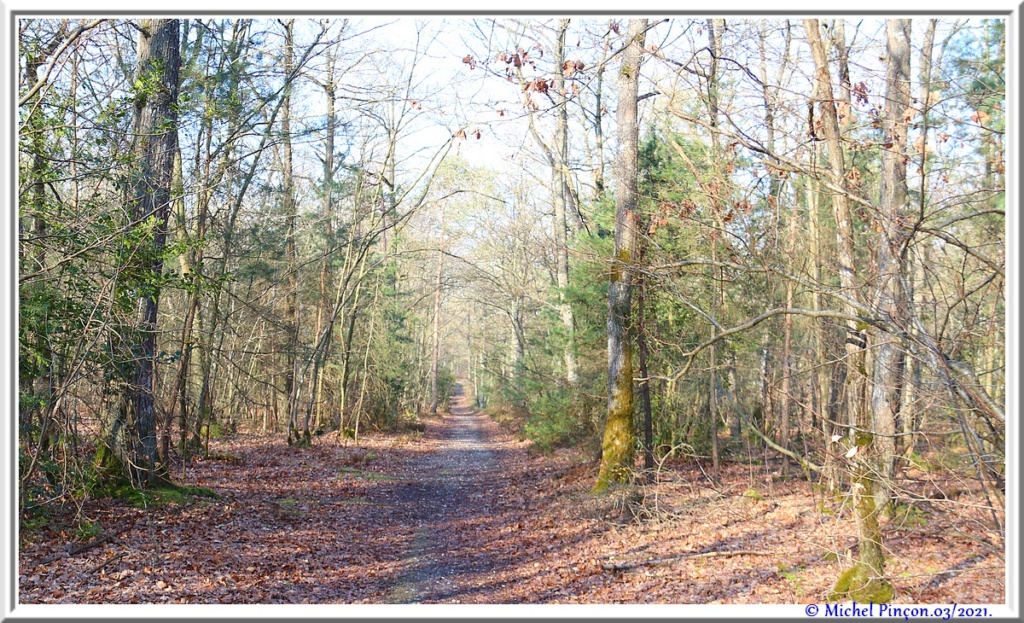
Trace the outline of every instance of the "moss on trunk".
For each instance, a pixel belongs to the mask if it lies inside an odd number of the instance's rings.
[[[634,457],[635,438],[633,416],[633,389],[631,364],[620,368],[609,402],[608,416],[602,446],[602,460],[598,479],[592,491],[596,494],[604,493],[612,483],[624,483],[630,481]],[[631,361],[627,353],[626,361]]]
[[[878,510],[876,506],[875,491],[877,484],[868,469],[862,468],[853,485],[854,506],[860,535],[858,562],[853,567],[842,574],[829,597],[830,600],[851,600],[869,603],[888,603],[894,596],[894,588],[884,577],[884,556],[881,544],[881,531],[878,521]]]

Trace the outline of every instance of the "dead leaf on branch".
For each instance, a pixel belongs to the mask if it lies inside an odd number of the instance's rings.
[[[987,113],[978,109],[971,117],[971,121],[977,124],[984,126],[990,120],[991,116]]]
[[[852,92],[857,102],[863,105],[867,105],[869,101],[868,96],[869,90],[866,84],[862,81],[853,86]]]
[[[545,78],[538,78],[525,84],[523,88],[524,91],[529,92],[547,93],[549,89],[549,84]]]

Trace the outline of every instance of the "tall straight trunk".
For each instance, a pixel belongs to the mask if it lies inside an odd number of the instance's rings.
[[[710,370],[708,392],[708,423],[711,445],[713,474],[717,477],[720,470],[720,453],[718,433],[718,424],[720,416],[720,409],[718,393],[717,344],[712,344],[709,349],[709,364]],[[712,317],[717,319],[718,309],[718,286],[716,277],[717,267],[712,266],[712,289],[710,310]],[[711,256],[713,264],[717,260],[716,244],[713,240],[711,247]]]
[[[348,385],[351,372],[352,350],[355,329],[362,290],[362,280],[357,283],[353,296],[353,301],[348,313],[344,344],[342,351],[342,373],[339,382],[339,436],[344,435],[345,419],[348,409],[349,394]]]
[[[563,68],[565,61],[565,38],[570,19],[562,19],[559,23],[556,39],[554,61],[553,88],[557,104],[556,113],[555,146],[556,156],[553,160],[551,190],[555,215],[554,228],[556,251],[556,280],[558,288],[559,310],[565,336],[565,343],[563,350],[566,382],[570,385],[576,385],[578,378],[574,341],[575,323],[572,307],[567,299],[566,292],[569,286],[568,231],[567,204],[571,202],[568,174],[567,101]]]
[[[933,57],[937,19],[929,19],[920,53],[919,72],[919,101],[922,108],[920,124],[922,129],[919,200],[919,219],[923,216],[927,198],[928,163],[927,154],[927,143],[930,121],[930,108],[936,104],[931,94],[932,85]],[[916,357],[908,359],[906,351],[901,353],[904,360],[901,398],[899,428],[903,434],[897,454],[908,454],[914,450],[918,408],[917,402],[921,378],[921,361]],[[903,291],[904,300],[910,305],[912,314],[920,314],[923,301],[924,258],[916,258],[909,253],[904,256],[903,273],[906,285]]]
[[[335,58],[329,50],[327,56],[327,75],[324,87],[326,98],[327,121],[325,131],[322,190],[323,207],[321,217],[323,224],[325,243],[325,250],[319,277],[319,295],[317,308],[316,329],[314,335],[319,336],[324,332],[323,340],[314,353],[313,372],[310,379],[310,398],[306,416],[307,423],[315,407],[317,413],[316,422],[318,428],[322,422],[322,405],[321,400],[323,365],[330,355],[330,348],[333,338],[334,319],[328,308],[328,293],[333,285],[329,268],[333,251],[334,238],[333,221],[334,152],[336,127],[336,93],[334,81]]]
[[[291,137],[291,104],[292,86],[289,80],[282,93],[281,126],[283,156],[282,161],[282,207],[286,221],[285,256],[287,280],[287,290],[285,300],[286,354],[285,379],[285,389],[287,396],[287,411],[288,425],[287,440],[289,444],[303,443],[298,430],[298,413],[300,382],[298,350],[300,311],[298,304],[298,263],[296,239],[297,218],[293,170],[293,151]],[[283,22],[285,32],[283,69],[287,76],[294,72],[294,19]]]
[[[525,392],[525,336],[523,302],[523,296],[516,296],[511,316],[513,332],[513,340],[511,344],[512,354],[512,374],[516,408],[524,412],[526,407]]]
[[[648,378],[648,351],[646,330],[647,296],[647,275],[640,274],[638,288],[637,315],[637,339],[639,372],[641,380],[639,384],[640,404],[643,414],[643,427],[644,469],[650,479],[654,468],[653,433],[653,419],[652,414],[650,382]],[[643,262],[644,248],[642,242],[638,254],[641,263]]]
[[[605,66],[609,46],[609,42],[606,38],[602,47],[602,57],[597,67],[597,73],[594,83],[594,113],[593,124],[595,136],[595,157],[593,177],[594,189],[594,202],[600,201],[603,197],[605,190],[605,137],[603,129],[603,94]]]
[[[832,402],[828,385],[829,377],[824,373],[828,366],[823,335],[828,332],[830,324],[818,325],[813,333],[814,345],[814,364],[812,368],[812,395],[813,413],[818,417],[823,440],[827,448],[831,443],[836,415],[832,408]],[[805,181],[805,202],[807,207],[811,241],[813,251],[812,272],[814,283],[821,283],[822,277],[821,265],[823,260],[822,235],[818,200],[820,190],[815,179],[808,177]],[[824,455],[822,475],[827,491],[836,494],[839,484],[838,470],[835,458],[835,453],[828,449]],[[812,309],[816,312],[823,310],[822,293],[816,287],[812,293]]]
[[[369,357],[373,343],[373,336],[375,323],[372,315],[368,317],[368,327],[363,359],[359,393],[355,407],[355,420],[353,428],[353,441],[358,442],[361,415],[363,410],[363,405],[369,373]],[[380,293],[380,282],[376,281],[374,295],[370,307],[375,309]]]
[[[602,447],[601,467],[594,492],[603,492],[612,483],[628,481],[633,466],[634,434],[633,410],[634,406],[632,353],[629,337],[632,280],[631,271],[637,235],[638,179],[638,94],[639,74],[648,19],[630,19],[619,79],[618,128],[619,138],[619,151],[616,165],[617,177],[616,215],[613,262],[609,287],[608,344],[608,383],[607,416]]]
[[[443,248],[444,242],[444,211],[442,207],[441,216],[441,237],[438,248],[435,281],[432,324],[432,343],[430,365],[430,405],[429,409],[431,414],[437,414],[439,399],[439,385],[438,381],[440,350],[440,323],[442,295],[444,256]]]
[[[856,434],[851,434],[851,442],[860,448],[854,459],[851,484],[859,536],[859,556],[857,564],[840,577],[835,588],[836,597],[881,603],[890,601],[894,595],[892,587],[884,578],[884,558],[877,510],[874,497],[877,484],[872,467],[861,458],[872,453],[872,435],[864,433],[873,425],[865,407],[867,376],[864,366],[866,341],[867,337],[855,323],[847,322],[845,343],[847,373],[845,378],[847,421]],[[846,174],[841,134],[827,56],[821,39],[819,22],[815,19],[804,19],[804,25],[815,65],[815,89],[814,100],[818,105],[821,128],[826,145],[831,182],[842,190],[846,188]],[[836,238],[840,283],[845,295],[859,301],[862,297],[857,280],[852,217],[848,198],[843,192],[836,192],[831,196],[836,224]],[[844,311],[855,316],[859,310],[853,303],[845,303]]]
[[[719,59],[722,55],[722,39],[725,28],[725,19],[708,19],[711,66],[709,71],[708,96],[711,125],[717,128],[720,105],[719,98],[720,79],[718,70]],[[719,412],[717,368],[717,344],[712,344],[709,349],[709,365],[708,424],[711,446],[713,472],[717,477],[720,467],[718,428]],[[711,266],[711,301],[710,310],[713,318],[717,320],[718,308],[718,289],[715,277],[716,267]],[[716,163],[720,165],[721,145],[716,132],[712,137],[713,145],[713,157]],[[712,264],[717,261],[717,238],[712,238],[711,243]],[[716,212],[724,206],[715,205]]]
[[[166,465],[169,460],[171,428],[176,407],[180,408],[180,432],[183,443],[180,449],[184,456],[185,452],[184,440],[187,428],[188,400],[187,384],[191,351],[190,342],[199,301],[198,293],[192,290],[187,295],[185,316],[179,343],[180,361],[172,398],[166,411],[164,429],[162,433],[160,455],[161,461]],[[172,199],[180,219],[179,226],[183,231],[186,226],[184,211],[182,170],[180,148],[175,155],[174,166],[174,178],[172,182],[173,195]],[[191,273],[193,264],[184,253],[181,259],[181,271],[183,275]]]
[[[134,179],[132,186],[132,218],[136,223],[154,217],[152,240],[139,256],[146,265],[142,266],[148,280],[145,294],[138,299],[138,316],[135,327],[137,338],[132,347],[132,370],[126,390],[125,403],[131,434],[125,465],[134,483],[145,486],[158,480],[155,390],[157,317],[160,287],[154,283],[163,271],[162,253],[166,244],[175,154],[177,149],[177,105],[180,58],[180,20],[147,19],[139,21],[140,30],[137,48],[137,81],[154,84],[153,89],[137,94],[133,132]]]
[[[838,101],[850,105],[852,101],[852,84],[850,76],[849,63],[849,50],[846,42],[845,27],[845,20],[841,18],[835,20],[832,40],[836,48],[837,58],[837,64],[839,76],[840,90]]]
[[[778,413],[773,409],[764,413],[766,418],[771,415],[771,420],[777,422],[777,437],[779,445],[788,450],[790,433],[790,418],[792,399],[792,351],[791,347],[792,315],[784,315],[783,323],[782,384],[779,392]],[[771,86],[772,82],[768,75],[767,30],[767,22],[762,22],[762,27],[759,31],[760,74],[762,81],[762,95],[766,136],[766,145],[768,153],[775,153],[776,133],[775,122],[777,107],[777,85],[774,93]],[[779,222],[783,203],[782,196],[784,185],[780,177],[772,174],[769,178],[769,200],[775,211],[775,222]],[[777,74],[774,84],[781,85],[784,72],[789,61],[789,51],[792,34],[792,27],[790,21],[786,19],[786,36],[783,57],[778,65]],[[795,204],[790,216],[790,233],[787,239],[787,261],[792,262],[794,252],[796,209]],[[793,281],[786,281],[786,307],[793,307]],[[790,467],[790,456],[782,454],[782,476],[788,476]]]
[[[789,450],[791,421],[793,382],[793,369],[792,332],[793,316],[787,313],[783,318],[783,350],[781,400],[779,419],[779,444],[785,449]],[[787,245],[791,259],[795,253],[797,213],[797,208],[795,202],[790,214],[788,228]],[[786,280],[786,308],[794,308],[794,285],[792,280]],[[782,475],[788,477],[790,465],[789,456],[783,455],[782,460]]]
[[[901,325],[907,311],[900,284],[904,276],[903,249],[906,239],[902,226],[907,210],[907,134],[909,129],[905,112],[910,106],[910,35],[911,23],[909,19],[891,19],[887,21],[887,45],[886,100],[884,130],[884,143],[892,146],[883,150],[879,217],[882,233],[877,252],[877,287],[875,305],[879,315],[891,317]],[[895,439],[896,423],[900,407],[899,395],[902,382],[902,350],[895,338],[882,336],[877,346],[874,363],[871,403],[876,467],[881,484],[875,492],[875,502],[880,511],[888,512],[896,451]]]

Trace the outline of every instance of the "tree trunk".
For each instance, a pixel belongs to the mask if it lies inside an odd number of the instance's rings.
[[[711,125],[717,129],[720,103],[719,98],[719,83],[718,60],[722,54],[722,39],[725,28],[725,19],[708,19],[709,44],[712,58],[709,73],[708,96]],[[718,429],[719,412],[717,362],[717,344],[712,344],[709,349],[708,425],[712,457],[712,471],[716,478],[719,474],[720,464]],[[713,264],[710,268],[711,276],[711,293],[710,312],[717,322],[718,312],[718,281],[716,277],[717,268]],[[717,166],[721,164],[721,147],[718,134],[712,135],[713,149],[713,157]],[[717,238],[713,236],[710,243],[712,263],[717,262]],[[716,204],[714,211],[718,212],[724,207]]]
[[[783,317],[783,342],[782,381],[779,420],[779,443],[784,449],[789,449],[791,421],[793,382],[793,369],[792,332],[793,316],[788,314]],[[795,203],[789,217],[787,244],[791,259],[795,250],[796,236],[797,209]],[[794,285],[792,280],[786,280],[786,308],[794,308]],[[783,455],[781,472],[783,477],[788,477],[790,466],[789,456]]]
[[[293,172],[293,153],[291,137],[291,81],[287,82],[282,95],[281,128],[283,153],[282,172],[282,207],[286,220],[285,256],[287,276],[287,287],[285,307],[286,346],[285,389],[287,396],[287,416],[288,420],[287,439],[289,445],[309,443],[309,431],[300,434],[298,427],[298,413],[300,386],[298,352],[300,313],[298,302],[298,261],[296,241],[297,216]],[[285,34],[283,69],[287,76],[294,72],[294,19],[283,22]]]
[[[432,325],[432,341],[430,365],[430,405],[429,410],[431,414],[436,414],[439,404],[439,385],[438,381],[440,350],[440,323],[442,295],[444,256],[443,250],[444,240],[444,211],[442,207],[441,216],[441,237],[438,243],[437,264],[435,279]]]
[[[530,129],[535,141],[543,152],[551,170],[550,194],[554,213],[553,232],[556,259],[555,280],[558,291],[557,307],[562,321],[565,342],[563,347],[564,375],[568,385],[576,385],[578,376],[574,342],[575,322],[572,308],[566,296],[569,283],[568,240],[569,224],[568,213],[570,206],[578,216],[579,212],[569,183],[567,127],[568,123],[567,99],[565,85],[565,38],[570,19],[560,19],[556,30],[551,88],[547,95],[554,101],[555,129],[552,145],[547,144],[536,129],[533,112],[527,107],[530,123]],[[525,84],[525,79],[520,71],[519,76],[521,83]]]
[[[838,597],[880,603],[891,601],[893,588],[884,578],[884,558],[874,499],[877,484],[870,468],[862,459],[871,453],[872,436],[866,432],[873,425],[865,408],[867,377],[864,360],[867,336],[856,323],[847,322],[845,343],[847,370],[845,381],[846,419],[852,430],[862,431],[851,435],[851,442],[859,448],[853,468],[852,485],[860,540],[858,563],[841,576],[834,590]],[[819,117],[828,155],[829,171],[832,183],[842,189],[846,188],[846,175],[840,129],[826,53],[820,34],[820,25],[816,19],[805,19],[804,24],[814,61],[816,72],[814,101],[818,103]],[[861,297],[856,271],[852,217],[847,196],[840,191],[832,195],[841,288],[846,295],[859,301]],[[858,310],[852,303],[846,303],[844,311],[855,316]],[[809,132],[817,133],[813,123]]]
[[[112,432],[117,440],[121,429],[128,428],[127,448],[112,448],[134,485],[146,486],[158,480],[155,394],[157,314],[160,288],[157,281],[163,270],[163,252],[166,242],[175,155],[177,144],[177,102],[178,92],[180,20],[147,19],[139,21],[140,30],[137,48],[137,82],[146,86],[137,93],[133,131],[134,180],[132,186],[132,221],[140,223],[152,218],[152,241],[134,257],[141,262],[144,275],[141,289],[147,293],[138,298],[138,315],[131,347],[131,372],[125,392],[125,401],[115,417],[126,417],[129,427],[115,421]]]
[[[639,74],[647,25],[647,19],[632,19],[629,24],[627,38],[628,44],[624,51],[619,80],[618,128],[619,136],[619,152],[617,160],[617,186],[614,254],[609,287],[608,344],[608,384],[607,415],[598,480],[594,488],[595,494],[606,490],[610,484],[629,481],[634,459],[633,386],[632,354],[629,337],[629,321],[631,305],[631,266],[636,245],[638,194],[638,131],[637,106]]]
[[[643,427],[644,469],[649,479],[653,478],[653,471],[655,464],[653,445],[653,428],[651,400],[647,361],[648,357],[648,351],[646,331],[646,323],[647,275],[640,274],[638,286],[637,319],[637,337],[639,372],[641,379],[639,386],[640,401],[643,414]],[[642,243],[638,254],[642,263],[644,254]]]
[[[910,108],[910,33],[911,23],[909,19],[892,19],[887,21],[887,84],[884,131],[884,143],[891,147],[883,149],[879,223],[882,233],[877,252],[877,287],[875,302],[878,316],[892,318],[897,324],[905,326],[906,304],[901,293],[900,281],[904,278],[903,251],[907,239],[903,229],[907,206],[907,190],[906,169],[908,124],[906,111]],[[896,449],[895,443],[896,423],[900,407],[899,391],[902,384],[902,350],[894,337],[880,336],[875,355],[871,403],[876,467],[880,483],[875,492],[875,504],[879,511],[888,513]]]
[[[329,268],[334,249],[333,211],[334,159],[336,124],[336,98],[334,74],[335,60],[333,53],[329,50],[326,55],[327,75],[324,87],[327,103],[327,118],[325,132],[322,187],[321,187],[323,207],[321,217],[323,223],[325,251],[319,276],[319,292],[315,336],[322,338],[315,349],[312,374],[310,380],[310,395],[306,416],[306,429],[315,407],[316,410],[316,429],[322,425],[322,404],[321,400],[323,368],[330,355],[330,347],[333,340],[335,316],[328,309],[328,295],[333,285],[332,273]]]

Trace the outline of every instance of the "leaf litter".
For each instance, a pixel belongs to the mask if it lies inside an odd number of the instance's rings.
[[[772,466],[725,462],[717,482],[689,458],[667,460],[652,482],[598,497],[589,494],[598,466],[578,450],[532,453],[528,444],[484,416],[468,410],[462,397],[448,413],[428,419],[422,437],[374,432],[356,442],[331,435],[316,437],[310,449],[291,448],[279,437],[243,434],[211,441],[215,453],[240,457],[239,461],[195,460],[174,477],[178,483],[211,488],[221,497],[140,509],[112,500],[87,500],[80,513],[115,537],[72,556],[63,555],[77,542],[53,528],[25,535],[18,562],[20,603],[229,603],[301,604],[324,603],[563,603],[778,604],[822,602],[856,552],[855,525],[841,497],[826,496],[801,479],[780,479]],[[887,570],[901,603],[1004,603],[1005,558],[979,493],[966,489],[953,500],[919,497],[885,525]]]

